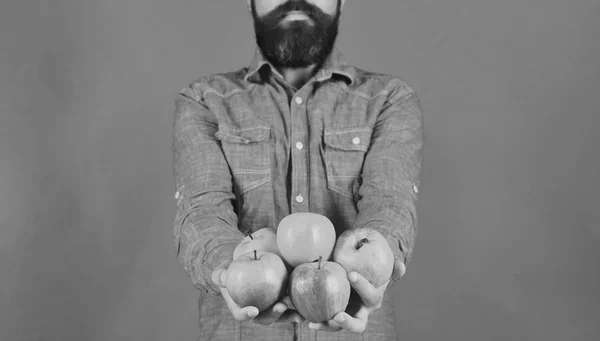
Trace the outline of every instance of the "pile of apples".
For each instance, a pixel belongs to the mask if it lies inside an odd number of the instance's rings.
[[[336,230],[328,218],[319,214],[304,212],[290,214],[281,220],[276,230],[272,228],[263,228],[246,236],[235,249],[232,262],[228,268],[225,285],[233,301],[241,307],[256,306],[260,312],[268,309],[288,293],[298,313],[311,322],[324,322],[334,317],[337,313],[345,310],[349,302],[351,288],[347,274],[355,270],[374,286],[379,287],[391,277],[393,270],[393,253],[386,239],[376,230],[365,228],[344,231],[336,240]]]

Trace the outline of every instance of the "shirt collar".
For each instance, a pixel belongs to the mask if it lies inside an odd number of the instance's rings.
[[[321,67],[315,75],[315,79],[318,81],[323,81],[331,78],[333,74],[341,75],[347,79],[351,85],[353,84],[356,74],[355,68],[348,64],[339,50],[335,46],[332,51]],[[244,80],[258,81],[258,71],[268,64],[270,71],[279,75],[279,73],[275,67],[268,61],[264,57],[259,48],[256,48],[253,58],[244,77]]]

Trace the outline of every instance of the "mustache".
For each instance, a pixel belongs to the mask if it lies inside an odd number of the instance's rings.
[[[315,25],[321,26],[321,23],[326,22],[330,17],[317,7],[305,1],[287,1],[274,9],[269,13],[263,17],[263,22],[266,23],[268,28],[278,28],[278,24],[286,17],[289,12],[294,11],[298,11],[303,13],[310,18],[311,18]]]

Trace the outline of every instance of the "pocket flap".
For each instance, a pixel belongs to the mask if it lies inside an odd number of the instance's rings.
[[[337,128],[325,131],[324,142],[331,147],[343,150],[367,151],[370,144],[371,135],[372,131],[371,128]]]
[[[269,138],[270,136],[270,128],[266,127],[257,127],[241,129],[230,128],[225,126],[220,126],[218,130],[215,134],[215,136],[217,139],[226,141],[234,143],[240,143],[245,144],[259,142]]]

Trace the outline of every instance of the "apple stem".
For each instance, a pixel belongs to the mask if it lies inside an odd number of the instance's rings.
[[[254,250],[255,261],[256,259],[257,261],[257,250]]]
[[[319,260],[318,267],[319,271],[322,267],[322,256],[319,256]]]
[[[360,249],[363,245],[369,242],[370,241],[366,238],[362,238],[364,239],[359,240],[357,244],[356,249]]]

